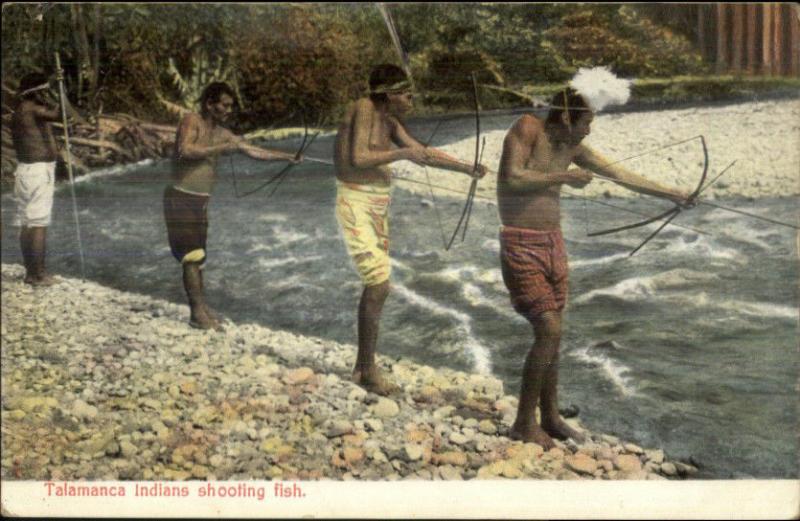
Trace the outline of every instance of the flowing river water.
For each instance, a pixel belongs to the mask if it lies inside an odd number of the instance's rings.
[[[663,447],[671,456],[697,462],[705,478],[798,478],[798,245],[794,231],[704,206],[683,213],[677,222],[708,233],[669,226],[632,259],[626,254],[650,232],[651,227],[603,237],[587,237],[585,232],[638,220],[609,207],[565,198],[562,224],[571,261],[570,300],[564,323],[560,392],[562,405],[577,404],[583,422],[592,430],[615,434],[646,446]],[[294,169],[272,198],[262,192],[236,199],[230,169],[235,169],[240,191],[256,185],[266,172],[282,168],[239,157],[221,160],[220,179],[211,200],[206,286],[210,303],[229,318],[355,344],[356,307],[361,288],[341,240],[334,216],[335,177],[329,167],[307,163]],[[507,392],[518,393],[522,363],[533,336],[528,323],[513,312],[500,274],[497,207],[493,200],[476,199],[466,240],[445,253],[435,212],[429,201],[404,189],[406,183],[396,182],[391,210],[392,292],[385,306],[378,352],[393,357],[408,357],[424,364],[492,374],[504,380]],[[156,162],[83,179],[76,186],[88,278],[111,287],[184,303],[179,264],[170,255],[162,214],[162,192],[169,179],[169,163]],[[80,277],[69,188],[58,188],[49,236],[49,265],[55,273]],[[797,202],[794,198],[729,198],[718,202],[788,222],[796,222]],[[14,206],[9,194],[2,197],[3,263],[21,263],[16,231],[11,226]],[[447,234],[454,228],[464,200],[436,199]],[[651,215],[656,212],[651,199],[609,199],[603,201]],[[319,138],[308,154],[330,157],[331,138]]]

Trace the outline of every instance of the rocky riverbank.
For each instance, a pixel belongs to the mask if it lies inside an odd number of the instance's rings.
[[[535,444],[512,441],[506,435],[515,415],[516,398],[506,395],[499,379],[382,358],[380,363],[403,390],[389,399],[370,394],[348,380],[356,347],[247,324],[228,323],[224,333],[193,330],[187,326],[188,308],[140,295],[124,293],[89,282],[63,278],[54,287],[35,289],[22,283],[22,266],[2,264],[2,478],[34,480],[236,480],[259,479],[347,480],[588,479],[658,479],[690,477],[696,468],[668,459],[662,450],[642,448],[609,435],[588,432],[575,418],[567,422],[589,434],[581,446],[569,441],[547,452]]]
[[[708,182],[735,160],[736,164],[702,194],[708,198],[797,196],[800,192],[800,99],[790,99],[743,103],[721,106],[697,107],[657,111],[599,114],[592,123],[592,132],[585,143],[613,161],[620,161],[620,165],[654,181],[690,192],[698,185],[703,168],[703,154],[700,140],[696,139],[674,146],[664,147],[703,134],[709,153]],[[564,192],[586,197],[635,197],[639,195],[608,181],[596,179],[581,190],[566,188]],[[486,132],[482,163],[493,170],[498,170],[506,129]],[[431,183],[467,193],[470,181],[465,175],[429,168]],[[476,141],[471,137],[439,147],[459,158],[472,161]],[[424,169],[405,160],[396,164],[399,175],[426,182]],[[478,195],[495,199],[496,175],[490,174],[478,183]],[[429,197],[428,186],[400,182],[401,187]],[[448,142],[445,129],[436,134],[433,144]],[[453,197],[451,192],[434,190],[437,197]]]

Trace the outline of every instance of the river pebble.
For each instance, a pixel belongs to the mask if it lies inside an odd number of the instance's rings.
[[[564,443],[546,452],[539,445],[510,440],[503,425],[515,415],[516,397],[504,395],[502,383],[496,378],[378,357],[379,362],[402,389],[390,397],[380,397],[349,382],[349,366],[355,358],[355,346],[268,329],[259,325],[227,323],[224,334],[189,329],[187,306],[105,288],[95,283],[62,278],[56,286],[34,290],[22,283],[22,266],[2,264],[2,465],[0,469],[2,479],[49,480],[188,480],[311,479],[366,480],[578,479],[681,478],[696,474],[696,466],[669,460],[661,449],[644,449],[596,432],[586,439],[604,440],[607,445]],[[505,415],[500,425],[495,414]]]

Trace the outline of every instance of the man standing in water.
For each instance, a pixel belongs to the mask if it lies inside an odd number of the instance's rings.
[[[564,422],[558,413],[557,392],[559,352],[562,314],[567,300],[568,261],[560,226],[560,191],[563,184],[579,189],[593,180],[592,171],[636,192],[662,197],[680,204],[686,203],[688,195],[656,184],[609,162],[580,142],[589,134],[594,112],[600,109],[590,96],[569,88],[554,97],[546,120],[542,121],[530,115],[520,117],[506,134],[497,185],[498,206],[502,225],[500,232],[500,253],[502,273],[514,309],[532,324],[535,338],[524,365],[517,417],[509,433],[512,438],[537,443],[547,450],[555,446],[553,438],[583,441],[583,436]],[[540,406],[540,425],[536,420],[535,411]],[[568,170],[570,163],[575,163],[580,169]],[[628,97],[626,82],[624,100]]]
[[[368,390],[385,396],[396,390],[395,386],[382,377],[375,363],[376,346],[381,312],[390,288],[390,272],[388,218],[391,172],[387,165],[398,160],[409,160],[419,164],[442,168],[480,178],[486,174],[486,169],[480,164],[473,172],[473,165],[458,160],[438,150],[424,146],[409,135],[400,118],[412,108],[411,85],[402,69],[385,63],[374,68],[369,79],[370,95],[355,102],[348,110],[338,132],[335,147],[335,160],[337,180],[336,214],[348,252],[353,259],[364,286],[358,309],[358,352],[352,380]]]
[[[233,109],[235,93],[226,83],[214,82],[205,87],[200,99],[200,114],[192,113],[184,116],[177,130],[174,154],[174,184],[166,188],[164,195],[164,213],[170,246],[173,254],[183,267],[183,281],[190,308],[190,326],[201,329],[223,329],[217,316],[210,308],[205,300],[202,269],[206,260],[206,243],[208,223],[207,210],[210,193],[216,180],[216,167],[219,154],[240,151],[255,159],[295,161],[295,157],[288,153],[264,149],[251,145],[222,126],[228,119]]]
[[[21,79],[19,100],[12,117],[12,137],[18,163],[15,172],[14,198],[18,204],[14,224],[20,227],[20,242],[26,274],[23,282],[36,286],[51,286],[56,280],[46,272],[45,265],[47,228],[50,224],[53,202],[56,162],[58,152],[49,123],[60,120],[60,114],[57,108],[48,108],[42,95],[49,87],[47,77],[39,73],[31,73]]]

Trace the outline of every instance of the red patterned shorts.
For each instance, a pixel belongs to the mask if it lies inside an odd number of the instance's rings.
[[[561,230],[543,231],[503,226],[500,231],[500,251],[501,265],[504,281],[510,293],[511,302],[515,310],[531,322],[546,311],[562,311],[566,305],[568,286],[568,260]]]

